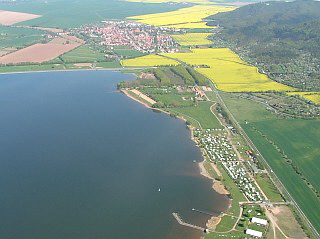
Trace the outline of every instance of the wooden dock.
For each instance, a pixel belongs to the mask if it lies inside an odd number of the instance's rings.
[[[178,213],[174,212],[172,214],[179,224],[185,226],[196,229],[201,230],[203,232],[207,231],[206,230],[206,229],[199,226],[187,223],[183,221],[181,217],[180,217]]]

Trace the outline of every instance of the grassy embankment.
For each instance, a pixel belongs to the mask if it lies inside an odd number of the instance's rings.
[[[255,174],[255,179],[258,184],[264,192],[269,200],[272,202],[279,202],[283,201],[283,199],[278,190],[270,179],[268,175],[264,174],[257,174],[256,176]]]
[[[65,70],[64,66],[60,64],[35,64],[31,65],[26,65],[10,66],[6,66],[0,67],[0,71],[1,73],[19,72],[38,71],[42,71],[61,70]]]

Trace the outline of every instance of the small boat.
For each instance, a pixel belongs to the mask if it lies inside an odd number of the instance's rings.
[[[162,190],[159,188],[158,191],[159,192]]]

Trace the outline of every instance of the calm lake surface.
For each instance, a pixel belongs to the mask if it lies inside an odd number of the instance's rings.
[[[179,212],[185,220],[203,226],[208,217],[192,211],[192,207],[217,214],[227,208],[227,198],[214,192],[210,181],[200,175],[198,165],[192,160],[201,161],[200,151],[190,139],[190,134],[183,121],[174,119],[163,113],[156,113],[116,91],[116,85],[120,80],[133,79],[133,75],[125,75],[119,72],[101,71],[79,71],[75,72],[61,72],[0,75],[0,239],[124,239],[189,239],[198,238],[202,235],[200,231],[180,226],[172,216],[172,212]]]

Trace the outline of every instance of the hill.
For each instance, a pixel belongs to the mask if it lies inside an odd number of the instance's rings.
[[[258,65],[259,68],[267,73],[273,79],[280,82],[309,91],[320,91],[320,67],[319,63],[320,57],[320,33],[319,29],[320,21],[320,2],[300,0],[292,2],[266,2],[249,5],[239,8],[231,12],[217,14],[208,18],[209,22],[208,25],[215,25],[220,26],[218,33],[214,36],[216,42],[226,44],[238,53],[244,58],[248,58],[251,63]]]

